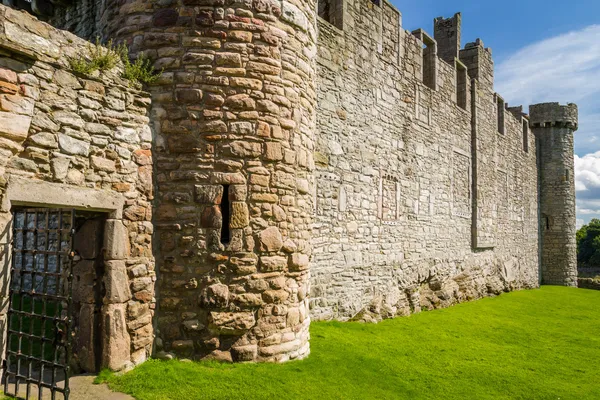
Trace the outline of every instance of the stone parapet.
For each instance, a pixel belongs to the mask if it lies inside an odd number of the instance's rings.
[[[563,126],[576,131],[578,127],[578,108],[576,104],[570,103],[566,105],[561,105],[557,102],[552,103],[542,103],[529,106],[530,124],[533,127]]]

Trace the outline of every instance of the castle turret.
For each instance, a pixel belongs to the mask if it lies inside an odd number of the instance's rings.
[[[438,46],[438,56],[443,60],[449,63],[450,65],[454,65],[455,61],[459,56],[461,45],[461,21],[462,23],[461,13],[456,13],[453,17],[449,18],[438,17],[434,19],[434,38]]]
[[[538,157],[540,212],[541,258],[541,284],[573,286],[577,284],[575,187],[574,180],[574,134],[578,126],[578,111],[575,103],[563,106],[558,103],[544,103],[530,106],[530,123],[538,144]]]
[[[153,60],[157,69],[163,69],[162,77],[150,87],[155,140],[154,158],[157,184],[155,219],[158,237],[157,350],[197,359],[205,357],[237,361],[281,361],[308,356],[309,241],[313,210],[312,152],[315,126],[315,107],[316,7],[313,0],[275,2],[222,0],[189,0],[170,2],[131,0],[120,6],[106,30],[129,45],[131,54],[145,54]]]

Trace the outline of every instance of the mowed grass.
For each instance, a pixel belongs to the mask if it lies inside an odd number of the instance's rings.
[[[208,362],[195,363],[150,361],[122,376],[102,374],[112,389],[128,393],[140,400],[235,399],[600,399],[600,291],[555,287],[544,287],[539,290],[522,291],[459,305],[449,308],[386,321],[376,325],[356,323],[324,322],[311,324],[311,354],[308,359],[284,364],[245,364],[231,365]]]

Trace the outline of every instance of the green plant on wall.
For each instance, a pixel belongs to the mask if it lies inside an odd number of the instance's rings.
[[[104,72],[114,68],[117,64],[120,58],[118,51],[118,46],[116,49],[113,45],[112,40],[108,42],[106,46],[101,45],[99,38],[97,38],[94,46],[91,47],[89,58],[80,57],[71,59],[70,62],[71,67],[75,72],[88,75],[96,71]]]
[[[124,65],[124,70],[123,77],[134,82],[139,82],[145,84],[149,84],[154,82],[159,78],[163,71],[164,70],[155,71],[151,61],[144,54],[140,54],[133,62],[130,60],[127,46],[123,42],[119,47],[119,52]]]
[[[106,47],[101,45],[99,38],[97,38],[95,44],[90,50],[89,58],[83,57],[73,58],[69,60],[72,69],[77,73],[89,75],[96,71],[105,72],[113,68],[121,61],[124,67],[122,76],[132,82],[147,84],[154,83],[162,73],[162,70],[157,73],[154,69],[152,63],[149,59],[142,54],[132,61],[129,56],[129,52],[127,47],[124,43],[114,46],[112,40],[107,41]]]

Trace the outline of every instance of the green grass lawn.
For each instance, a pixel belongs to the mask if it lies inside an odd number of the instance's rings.
[[[150,361],[122,376],[103,374],[112,389],[128,393],[140,400],[171,399],[425,399],[600,399],[600,291],[544,286],[541,290],[520,291],[449,308],[386,321],[376,325],[332,322],[311,324],[311,355],[307,360],[280,364],[247,364],[229,365],[210,362],[191,363]]]

